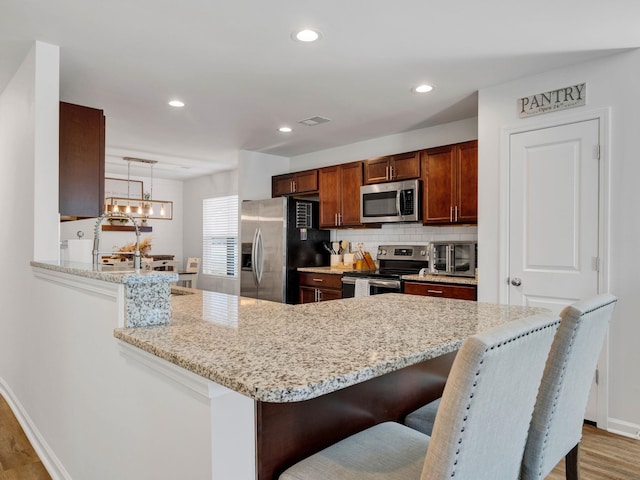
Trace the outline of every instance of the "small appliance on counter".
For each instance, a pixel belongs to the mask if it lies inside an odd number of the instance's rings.
[[[447,242],[434,242],[430,243],[430,273],[433,274],[474,277],[475,275],[477,252],[477,243],[469,241],[451,241]]]
[[[421,269],[428,267],[428,247],[424,245],[405,246],[399,245],[379,246],[377,256],[380,267],[376,270],[360,270],[346,271],[342,277],[342,293],[343,299],[361,295],[372,295],[386,293],[402,293],[402,287],[401,277],[405,275],[418,274]]]

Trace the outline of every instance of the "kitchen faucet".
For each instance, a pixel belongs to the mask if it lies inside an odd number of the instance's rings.
[[[132,222],[135,228],[136,239],[134,257],[134,269],[139,270],[141,267],[141,259],[139,246],[140,244],[140,233],[138,225],[135,219],[129,214],[121,212],[106,212],[97,219],[94,229],[93,256],[93,264],[96,268],[100,264],[99,260],[99,256],[101,253],[105,253],[131,254],[126,252],[103,252],[99,251],[99,245],[100,241],[99,236],[100,226],[105,218],[125,218]]]

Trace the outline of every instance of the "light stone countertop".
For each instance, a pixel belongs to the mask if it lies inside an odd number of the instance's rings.
[[[324,266],[318,267],[298,267],[297,270],[298,272],[315,273],[321,273],[336,274],[341,275],[346,272],[350,272],[355,270],[352,268],[336,267]]]
[[[438,275],[428,274],[423,276],[417,275],[403,275],[402,280],[406,281],[425,282],[444,283],[449,284],[472,285],[478,285],[477,277],[452,276]]]
[[[477,278],[473,277],[451,276],[429,274],[422,276],[416,274],[414,275],[403,275],[401,280],[421,282],[429,282],[450,284],[471,285],[477,285]],[[342,275],[346,272],[358,271],[351,268],[347,268],[324,266],[322,267],[300,267],[296,270],[300,272],[317,273],[322,273]]]
[[[178,281],[178,274],[170,271],[156,271],[152,270],[148,271],[142,270],[137,271],[131,268],[116,268],[106,265],[102,265],[94,266],[90,264],[75,262],[57,262],[31,261],[30,264],[33,267],[99,280],[115,283],[133,284],[169,283]]]
[[[543,311],[537,308],[513,307],[468,301],[398,294],[388,294],[299,305],[289,305],[205,291],[173,288],[172,317],[170,324],[152,327],[116,329],[113,335],[121,340],[240,393],[260,401],[281,403],[307,400],[455,350],[469,336],[504,322]]]

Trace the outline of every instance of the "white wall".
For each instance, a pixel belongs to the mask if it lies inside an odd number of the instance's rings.
[[[122,286],[88,279],[81,280],[82,287],[60,285],[66,280],[63,276],[50,281],[37,278],[30,295],[38,299],[31,310],[37,322],[37,335],[31,338],[33,352],[20,358],[21,362],[34,364],[28,376],[29,391],[19,393],[10,385],[27,413],[34,423],[41,437],[57,464],[58,477],[78,480],[211,478],[211,436],[210,410],[208,400],[126,356],[118,342],[113,336],[123,304],[123,293],[110,295],[108,290]],[[46,462],[47,454],[40,457]]]
[[[234,195],[238,193],[238,170],[231,170],[184,181],[184,199],[183,246],[185,258],[190,257],[202,258],[203,244],[203,208],[202,204],[203,199],[221,196]],[[239,293],[239,284],[236,279],[210,276],[200,274],[198,278],[198,289],[234,294]]]
[[[6,270],[0,290],[0,301],[3,308],[0,323],[0,381],[10,385],[18,397],[24,399],[25,406],[38,421],[44,419],[48,413],[46,407],[33,396],[41,364],[48,360],[40,356],[38,346],[41,336],[40,324],[48,319],[36,316],[34,308],[34,282],[29,263],[35,257],[41,259],[57,256],[58,227],[57,222],[57,174],[50,180],[53,185],[43,185],[44,178],[57,168],[58,150],[57,143],[58,79],[58,47],[37,42],[0,96],[0,204],[4,205],[3,213],[5,224],[0,237],[0,247],[5,254],[4,263]],[[36,185],[43,188],[36,193]]]
[[[141,240],[150,237],[152,242],[152,248],[151,253],[161,255],[170,254],[175,256],[174,260],[180,267],[184,266],[186,258],[183,254],[183,234],[184,222],[183,199],[183,181],[154,178],[153,187],[153,199],[173,201],[173,220],[150,219],[147,224],[152,227],[153,231],[148,233],[141,233]],[[82,230],[85,239],[92,239],[94,235],[95,218],[82,220],[64,222],[60,223],[60,240],[73,239],[77,238],[77,232]],[[100,251],[106,251],[135,241],[135,232],[122,232],[100,231]],[[149,177],[139,177],[131,175],[131,180],[144,181],[145,191],[149,189]],[[114,174],[109,177],[126,179],[127,176]]]
[[[609,191],[609,238],[610,258],[603,260],[608,271],[609,288],[619,299],[610,330],[610,391],[609,408],[610,426],[633,433],[640,429],[640,377],[637,373],[640,357],[637,340],[640,336],[640,324],[637,320],[640,309],[638,270],[640,263],[636,255],[640,233],[640,217],[637,213],[637,195],[640,167],[637,137],[640,130],[640,92],[637,87],[637,79],[640,75],[640,51],[636,50],[526,78],[479,91],[479,219],[478,234],[483,253],[479,258],[479,299],[485,301],[507,301],[499,296],[500,286],[506,279],[500,277],[499,260],[505,261],[506,252],[499,249],[499,239],[506,235],[506,222],[502,221],[505,205],[500,203],[500,196],[505,194],[504,174],[507,164],[504,129],[531,125],[591,109],[611,108],[610,143],[604,146],[604,154],[610,166]],[[587,106],[563,112],[553,113],[522,120],[517,118],[516,100],[521,97],[575,84],[587,82]]]
[[[477,139],[477,118],[470,118],[464,120],[427,128],[377,138],[339,147],[297,156],[290,158],[290,165],[291,171],[296,171],[357,161],[384,155],[401,153]]]
[[[240,204],[243,200],[257,200],[271,197],[271,176],[289,172],[289,158],[246,151],[239,151],[238,156],[238,169],[218,173],[184,181],[184,257],[202,257],[202,199],[230,195],[238,195]],[[239,294],[240,289],[239,278],[218,277],[199,274],[198,289],[234,294]]]
[[[122,306],[103,295],[80,292],[35,278],[29,263],[33,259],[51,259],[58,254],[57,177],[59,47],[36,43],[0,97],[0,200],[3,205],[20,205],[21,209],[5,208],[4,217],[10,228],[3,228],[0,239],[7,274],[3,276],[0,298],[3,310],[0,320],[0,395],[6,398],[25,427],[30,439],[53,478],[208,478],[211,470],[210,412],[206,401],[193,400],[191,395],[124,359],[113,334]],[[53,187],[43,181],[48,176]]]
[[[284,157],[247,151],[240,151],[238,163],[239,188],[238,193],[241,201],[246,200],[258,200],[271,198],[271,176],[290,172],[290,162],[288,158]]]

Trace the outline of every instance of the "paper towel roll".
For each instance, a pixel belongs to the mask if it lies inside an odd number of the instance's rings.
[[[92,263],[92,257],[93,239],[69,239],[67,242],[67,252],[66,259],[71,262]]]

